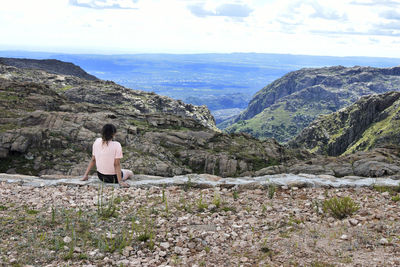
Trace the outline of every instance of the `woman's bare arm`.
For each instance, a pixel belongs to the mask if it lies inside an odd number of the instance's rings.
[[[95,156],[93,155],[90,162],[89,163],[85,173],[83,177],[82,179],[81,177],[81,181],[83,181],[88,180],[88,176],[92,168],[95,166],[96,162]]]
[[[125,187],[129,187],[129,184],[128,184],[123,181],[122,182],[121,171],[120,159],[118,158],[119,159],[115,159],[114,162],[115,171],[117,176],[118,182],[121,185],[119,186]]]

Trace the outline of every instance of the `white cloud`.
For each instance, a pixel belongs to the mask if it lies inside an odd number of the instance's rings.
[[[0,35],[8,37],[0,39],[0,47],[49,50],[54,51],[97,53],[125,53],[148,52],[184,53],[215,52],[251,52],[338,55],[358,55],[400,57],[400,51],[395,45],[399,39],[399,28],[396,23],[400,10],[394,8],[394,1],[381,1],[377,6],[376,1],[328,0],[321,1],[313,0],[144,0],[137,1],[124,0],[3,0],[0,16],[0,25],[7,25],[0,28]]]
[[[134,3],[138,1],[139,0],[69,0],[69,4],[73,6],[84,7],[84,8],[103,9],[136,9]]]
[[[213,10],[207,9],[205,8],[204,3],[196,3],[198,4],[193,4],[188,6],[188,8],[191,12],[194,15],[199,17],[216,16],[222,16],[238,18],[244,18],[249,16],[253,10],[247,5],[243,4],[232,3],[228,3],[222,4],[218,6]]]

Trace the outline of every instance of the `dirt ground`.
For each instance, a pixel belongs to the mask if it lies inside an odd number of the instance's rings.
[[[400,204],[398,192],[384,188],[329,189],[319,188],[274,188],[237,191],[223,188],[199,189],[188,187],[121,188],[90,186],[60,186],[36,188],[0,182],[0,265],[10,266],[400,266]],[[342,219],[335,218],[323,204],[334,197],[340,199],[347,197],[354,201],[355,212]]]

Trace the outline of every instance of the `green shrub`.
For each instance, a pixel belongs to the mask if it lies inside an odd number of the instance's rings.
[[[397,196],[393,196],[392,199],[391,197],[392,201],[396,202],[400,201],[400,196],[399,195],[395,195]]]
[[[323,202],[323,211],[330,214],[334,217],[340,219],[342,219],[353,214],[354,213],[359,209],[359,206],[349,197],[337,198],[335,197],[330,199]]]

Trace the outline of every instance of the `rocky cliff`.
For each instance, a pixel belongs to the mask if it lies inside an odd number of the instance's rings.
[[[216,129],[214,120],[207,108],[190,105],[151,93],[127,89],[112,82],[99,80],[87,80],[68,75],[52,74],[42,70],[16,68],[0,64],[0,172],[18,173],[39,175],[46,174],[61,174],[80,175],[84,171],[90,157],[92,143],[99,135],[102,125],[113,122],[118,128],[117,140],[122,144],[124,152],[123,167],[132,169],[136,173],[167,176],[196,172],[228,176],[250,175],[260,169],[277,164],[287,158],[285,149],[273,140],[260,141],[244,134],[229,135],[221,133]]]
[[[275,81],[258,92],[250,102],[248,108],[235,119],[233,124],[225,129],[229,132],[247,132],[258,138],[274,137],[280,142],[286,142],[295,136],[321,114],[329,114],[353,103],[362,96],[400,90],[400,67],[388,68],[356,67],[347,68],[340,66],[310,69],[303,69],[290,73]]]
[[[8,58],[0,57],[0,64],[17,67],[17,68],[30,69],[38,69],[46,71],[50,73],[56,74],[69,75],[88,80],[98,80],[95,76],[91,75],[86,72],[80,67],[72,63],[62,61],[53,59],[39,60],[34,59],[14,58]]]
[[[321,116],[307,127],[295,138],[288,143],[290,147],[303,147],[308,149],[313,152],[334,156],[351,153],[357,151],[366,151],[379,146],[395,145],[399,145],[400,141],[400,92],[389,92],[384,94],[367,96],[362,98],[354,104],[328,115]]]

